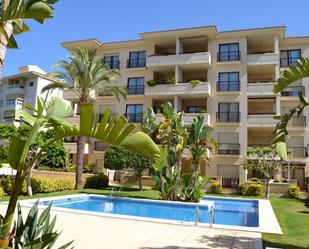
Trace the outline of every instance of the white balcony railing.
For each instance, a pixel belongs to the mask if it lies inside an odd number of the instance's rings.
[[[279,64],[279,54],[275,53],[262,53],[260,54],[248,54],[247,57],[247,64],[250,65],[272,65]]]
[[[208,82],[202,82],[200,83],[194,87],[189,83],[168,84],[159,84],[154,86],[150,86],[146,85],[145,88],[145,95],[148,96],[160,96],[164,95],[193,94],[203,94],[204,96],[208,96],[211,94],[211,90],[210,83]]]
[[[209,52],[201,52],[199,53],[187,53],[183,54],[165,55],[155,55],[147,57],[147,67],[157,67],[166,66],[177,65],[198,64],[204,64],[208,66],[212,65],[211,64],[211,57]]]
[[[274,115],[248,115],[247,118],[247,126],[250,127],[275,127],[278,122],[278,120],[274,119]]]
[[[255,96],[265,95],[264,96],[274,95],[273,91],[272,93],[275,83],[276,82],[268,82],[266,83],[248,83],[247,86],[247,93],[250,97],[250,95]]]

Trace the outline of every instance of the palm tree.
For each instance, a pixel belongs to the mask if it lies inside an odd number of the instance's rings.
[[[103,64],[102,60],[98,57],[96,52],[90,52],[84,49],[79,49],[68,56],[71,61],[61,61],[54,66],[64,69],[64,71],[58,71],[50,74],[63,80],[62,82],[53,82],[42,89],[43,92],[58,88],[71,90],[79,96],[79,105],[91,102],[91,96],[93,92],[108,94],[113,95],[118,101],[121,97],[125,97],[127,93],[127,89],[125,87],[110,83],[118,76],[120,76],[118,70],[110,70]],[[79,135],[77,145],[76,189],[82,189],[82,177],[84,158],[84,153],[85,137]]]
[[[2,71],[7,47],[8,48],[18,48],[14,35],[29,31],[28,27],[23,20],[27,19],[34,20],[40,23],[44,23],[45,19],[52,18],[54,9],[52,5],[56,3],[59,0],[2,0],[0,3],[0,68],[0,74]]]
[[[276,94],[280,92],[285,88],[295,82],[304,78],[309,77],[309,58],[302,58],[294,64],[289,66],[289,68],[283,72],[283,76],[278,79],[273,91]],[[299,93],[299,101],[298,105],[291,109],[289,112],[278,117],[276,117],[279,121],[276,127],[275,136],[272,142],[274,144],[278,142],[284,142],[287,135],[288,135],[287,126],[292,117],[296,115],[299,117],[303,112],[304,108],[309,105],[309,104],[304,97],[303,93]]]

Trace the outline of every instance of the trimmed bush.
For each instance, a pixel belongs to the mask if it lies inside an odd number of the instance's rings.
[[[300,188],[296,186],[291,186],[293,187],[289,187],[288,192],[289,197],[297,199],[299,198],[300,190]]]
[[[10,195],[12,192],[12,190],[14,182],[14,178],[3,178],[1,179],[0,180],[0,186],[4,192],[6,196],[7,195]],[[25,180],[23,183],[21,194],[26,194],[27,192],[27,188]]]
[[[309,208],[309,197],[308,197],[304,200],[305,206]]]
[[[259,184],[253,184],[249,185],[246,191],[246,196],[256,196],[258,197],[262,195],[263,191],[263,185]]]
[[[101,189],[102,188],[108,187],[109,180],[107,176],[103,174],[99,174],[97,175],[96,175],[89,177],[86,179],[85,188]]]
[[[33,193],[47,193],[60,191],[67,190],[73,190],[75,187],[75,181],[72,179],[62,178],[56,179],[44,178],[40,178],[34,177],[36,178],[32,178],[31,181],[32,189]]]
[[[255,177],[250,179],[252,182],[260,182],[260,179]]]
[[[216,181],[212,183],[210,187],[210,193],[215,194],[221,194],[222,192],[222,186],[220,182]]]
[[[244,196],[245,196],[248,188],[246,184],[240,184],[238,187],[238,194]]]

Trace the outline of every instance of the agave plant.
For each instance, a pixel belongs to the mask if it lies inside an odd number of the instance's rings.
[[[94,105],[91,103],[81,105],[82,110],[79,126],[75,126],[69,123],[65,118],[70,116],[74,113],[70,102],[56,97],[52,98],[50,102],[46,102],[47,96],[45,100],[38,98],[38,105],[37,109],[29,105],[25,105],[26,110],[20,110],[21,120],[30,127],[30,132],[27,140],[16,136],[11,136],[9,142],[9,151],[8,160],[11,167],[17,171],[14,184],[5,217],[3,222],[4,226],[2,236],[0,242],[0,247],[7,247],[12,236],[11,231],[12,224],[18,197],[22,189],[22,184],[25,178],[36,162],[49,145],[56,141],[69,136],[80,136],[91,137],[117,146],[121,146],[134,152],[154,156],[159,155],[160,151],[148,135],[142,132],[139,132],[129,135],[136,127],[132,124],[128,125],[126,119],[121,115],[118,119],[116,115],[110,120],[110,109],[106,111],[100,123],[98,124],[99,115],[94,115]],[[56,134],[55,138],[45,143],[37,153],[33,156],[29,156],[30,146],[35,140],[40,129],[45,127],[54,130]]]

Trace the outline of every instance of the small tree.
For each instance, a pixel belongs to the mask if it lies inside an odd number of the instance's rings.
[[[282,167],[283,161],[280,156],[280,153],[277,152],[277,150],[269,147],[256,147],[258,148],[254,148],[248,152],[247,161],[245,166],[256,170],[262,173],[267,182],[265,197],[269,199],[270,191],[270,181],[275,175],[276,174],[280,172],[280,168]]]
[[[111,146],[113,147],[108,148],[105,154],[104,161],[104,167],[108,169],[115,170],[121,170],[132,169],[139,180],[139,189],[141,192],[143,188],[142,183],[142,175],[145,170],[148,169],[152,168],[153,162],[154,164],[154,159],[148,156],[143,155],[129,151],[126,149],[119,147]]]

